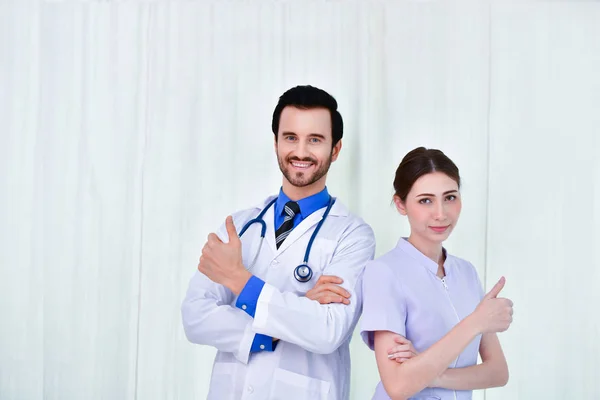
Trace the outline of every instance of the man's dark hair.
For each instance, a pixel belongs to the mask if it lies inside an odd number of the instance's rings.
[[[325,91],[321,89],[308,85],[297,86],[288,90],[280,96],[278,103],[273,113],[272,124],[272,130],[277,141],[277,136],[281,114],[285,107],[290,106],[302,109],[324,108],[329,110],[331,117],[333,146],[335,146],[343,136],[343,122],[342,117],[337,109],[338,105],[334,97]]]

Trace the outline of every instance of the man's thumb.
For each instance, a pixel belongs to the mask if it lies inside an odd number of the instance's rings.
[[[505,284],[505,277],[501,277],[500,279],[494,286],[486,295],[485,298],[487,299],[496,298],[503,288]]]
[[[234,225],[232,216],[228,216],[226,219],[226,227],[229,238],[229,243],[234,243],[239,240],[238,234]]]

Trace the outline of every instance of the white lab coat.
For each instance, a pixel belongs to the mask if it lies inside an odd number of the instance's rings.
[[[313,270],[313,278],[307,283],[300,283],[293,276],[294,267],[302,263],[308,241],[326,209],[320,209],[303,220],[277,249],[275,244],[273,204],[263,217],[267,225],[266,237],[251,273],[266,282],[258,299],[254,318],[234,306],[238,297],[224,287],[214,283],[198,271],[192,278],[182,308],[183,324],[188,340],[194,343],[215,346],[218,351],[213,367],[208,400],[256,399],[265,400],[345,400],[349,398],[350,386],[350,364],[349,343],[362,309],[360,282],[366,262],[374,258],[375,240],[371,227],[352,213],[337,199],[315,239],[308,263]],[[338,304],[322,305],[303,296],[322,274],[340,276],[344,281],[342,286],[351,293],[350,305]],[[256,223],[242,235],[243,261],[248,268],[260,245],[260,224]],[[281,339],[273,352],[249,353],[256,332]],[[275,197],[270,197],[258,206],[232,214],[236,228],[239,233],[245,223],[256,216]],[[224,224],[217,233],[224,242],[228,239]]]

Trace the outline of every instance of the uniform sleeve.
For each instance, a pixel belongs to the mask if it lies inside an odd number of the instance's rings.
[[[471,267],[471,271],[473,275],[473,277],[477,284],[479,297],[480,301],[482,300],[485,295],[485,292],[483,286],[476,269],[471,263],[467,264]]]
[[[190,281],[186,295],[181,307],[181,311],[183,326],[187,339],[192,343],[211,346],[221,351],[232,353],[240,362],[247,364],[255,333],[252,329],[252,318],[243,311],[231,306],[230,303],[233,299],[233,295],[228,289],[211,281],[197,270]]]
[[[363,301],[363,311],[360,328],[361,336],[363,340],[372,351],[374,348],[374,343],[373,339],[375,331],[387,331],[406,336],[406,304],[402,292],[400,282],[391,269],[386,265],[375,262],[368,264],[365,270],[362,283]]]
[[[181,308],[182,323],[187,339],[192,343],[211,346],[220,351],[232,353],[240,362],[247,364],[251,352],[272,351],[273,347],[272,338],[264,335],[257,335],[252,328],[254,310],[251,308],[252,315],[241,307],[237,308],[231,305],[234,298],[233,293],[222,285],[215,283],[197,270],[189,282],[185,298],[182,303]],[[259,287],[252,285],[248,286],[247,299],[258,298],[261,287],[259,281]],[[216,231],[220,239],[227,242],[228,238],[225,223]],[[241,226],[239,215],[234,215],[234,222],[237,226]]]

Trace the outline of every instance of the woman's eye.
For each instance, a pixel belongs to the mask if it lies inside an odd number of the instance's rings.
[[[419,203],[422,204],[430,204],[431,202],[432,201],[428,198],[424,198],[420,200]]]

